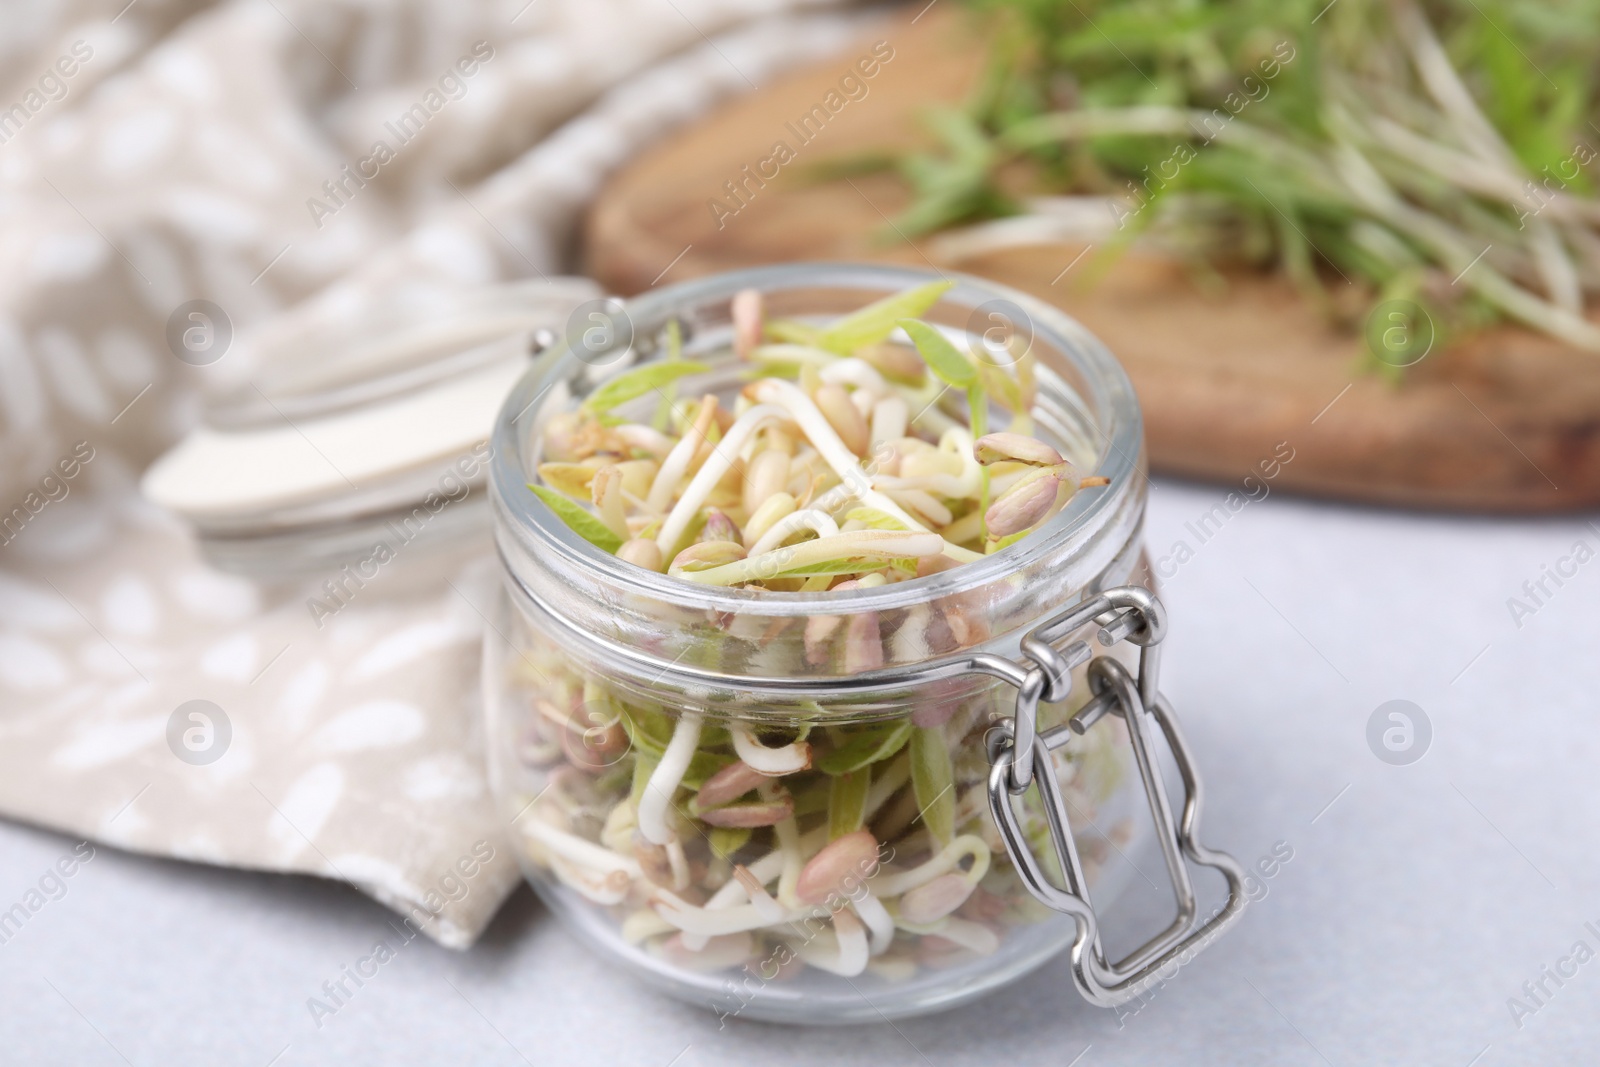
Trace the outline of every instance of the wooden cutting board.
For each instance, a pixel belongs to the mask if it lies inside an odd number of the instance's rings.
[[[625,294],[699,275],[759,264],[800,260],[872,260],[964,271],[1002,282],[1058,305],[1094,331],[1126,365],[1143,405],[1152,467],[1159,472],[1235,484],[1287,446],[1295,457],[1278,472],[1274,488],[1362,501],[1471,511],[1542,512],[1579,509],[1600,504],[1600,355],[1586,354],[1520,328],[1503,326],[1429,355],[1394,384],[1362,368],[1363,338],[1335,329],[1282,278],[1230,275],[1224,291],[1202,291],[1182,267],[1156,259],[1128,254],[1091,284],[1082,247],[1042,246],[959,260],[937,258],[931,241],[884,240],[889,221],[909,200],[902,181],[884,173],[816,184],[800,175],[805,165],[923,142],[917,115],[931,103],[962,101],[983,68],[983,48],[966,13],[945,4],[913,19],[921,3],[839,56],[764,86],[644,154],[611,179],[586,220],[584,253],[588,271],[610,290]],[[780,160],[776,142],[786,143],[794,158]],[[749,177],[778,171],[761,185]]]

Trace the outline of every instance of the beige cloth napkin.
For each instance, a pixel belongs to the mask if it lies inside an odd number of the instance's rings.
[[[208,569],[184,526],[137,496],[138,473],[197,420],[206,391],[238,384],[260,370],[243,343],[211,367],[187,367],[167,349],[168,318],[186,300],[213,300],[240,334],[333,309],[560,271],[577,212],[608,171],[653,138],[788,65],[838,49],[862,29],[853,17],[804,11],[826,0],[429,0],[382,6],[355,0],[242,0],[232,3],[75,0],[11,5],[0,57],[0,281],[0,814],[124,848],[219,864],[347,879],[451,946],[471,944],[519,877],[485,783],[477,688],[481,621],[496,577],[483,540],[444,554],[407,553],[319,630],[306,609],[310,582],[257,583]],[[222,711],[199,720],[175,711],[199,699]],[[225,732],[232,734],[214,763],[194,760]],[[354,184],[345,165],[371,176]]]

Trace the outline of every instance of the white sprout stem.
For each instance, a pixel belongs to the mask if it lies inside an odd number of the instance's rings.
[[[839,361],[841,357],[832,352],[812,346],[794,343],[773,343],[756,346],[750,353],[752,358],[759,362],[796,364],[823,367]]]
[[[818,375],[823,383],[827,383],[852,385],[860,389],[866,389],[881,396],[889,394],[893,391],[888,383],[877,369],[866,361],[853,357],[838,360],[823,366]]]
[[[954,520],[953,513],[932,494],[922,489],[912,488],[888,490],[885,494],[911,511],[940,526],[947,526]]]
[[[870,422],[873,411],[882,394],[868,388],[858,387],[849,394],[849,400],[868,427],[868,448],[865,454],[870,456]]]
[[[1195,125],[1197,121],[1210,117],[1206,112],[1159,105],[1143,105],[1111,108],[1084,108],[1051,113],[1021,124],[1007,134],[1006,140],[1013,145],[1029,147],[1057,140],[1084,140],[1112,134],[1148,134],[1193,135],[1206,127]]]
[[[1445,111],[1464,140],[1473,147],[1474,155],[1464,157],[1440,148],[1444,160],[1433,160],[1435,172],[1445,160],[1455,167],[1441,176],[1458,187],[1502,199],[1516,208],[1526,202],[1526,192],[1520,188],[1519,176],[1526,177],[1512,153],[1476,106],[1416,9],[1406,4],[1397,17],[1407,35],[1417,65],[1428,82],[1430,93]],[[1578,313],[1582,308],[1582,287],[1556,229],[1548,218],[1535,218],[1528,224],[1529,246],[1537,272],[1553,304],[1563,312]],[[1379,143],[1399,141],[1411,148],[1417,140],[1432,145],[1393,122],[1376,130]],[[1481,173],[1486,166],[1497,180],[1491,193],[1477,188],[1488,175]],[[1346,126],[1357,128],[1352,117],[1340,110]],[[1406,152],[1408,165],[1416,160]],[[1558,205],[1554,215],[1565,215]]]
[[[667,814],[673,797],[699,744],[702,721],[697,713],[685,712],[675,726],[672,737],[658,764],[648,779],[638,806],[638,824],[641,834],[652,844],[665,845],[675,840],[676,834],[667,823]]]
[[[624,873],[617,871],[603,873],[575,864],[560,856],[551,854],[548,858],[550,868],[563,883],[593,902],[607,906],[620,904],[631,888],[631,881]]]
[[[822,825],[803,835],[798,834],[788,835],[780,822],[778,833],[780,847],[747,866],[747,870],[763,885],[781,878],[788,868],[790,856],[782,843],[791,835],[793,848],[800,855],[802,867],[804,858],[820,850],[828,841],[828,828]],[[732,880],[719,889],[707,906],[711,907],[715,901],[736,904],[748,899],[745,888],[736,880]],[[788,822],[793,830],[792,817]],[[794,874],[798,878],[798,868]]]
[[[1600,236],[1593,230],[1584,226],[1567,226],[1561,228],[1562,235],[1578,257],[1581,276],[1586,291],[1600,286]]]
[[[1425,86],[1469,146],[1482,158],[1496,162],[1511,160],[1512,154],[1492,125],[1479,109],[1420,10],[1408,0],[1398,0],[1394,5],[1396,24]]]
[[[676,839],[665,845],[669,863],[669,868],[673,881],[674,888],[680,891],[687,889],[690,883],[690,870],[688,860],[681,841]]]
[[[809,913],[806,909],[788,910],[779,908],[775,920],[772,912],[765,906],[753,903],[740,904],[714,910],[690,904],[670,891],[659,887],[652,891],[652,902],[662,919],[677,929],[701,939],[751,931],[802,919]]]
[[[686,429],[661,464],[647,498],[647,503],[655,512],[665,512],[670,504],[673,490],[686,473],[699,445],[696,434],[690,429]]]
[[[1331,169],[1323,159],[1249,124],[1232,123],[1217,134],[1220,140],[1262,152],[1270,151],[1283,161],[1296,164],[1306,182],[1335,196],[1354,195],[1359,206],[1396,230],[1418,241],[1452,270],[1465,271],[1465,284],[1511,318],[1589,351],[1600,350],[1600,329],[1558,304],[1542,301],[1484,264],[1473,265],[1476,251],[1465,249],[1454,233],[1440,220],[1401,202],[1363,159],[1360,166],[1371,174],[1351,175],[1349,155],[1360,155],[1347,140]],[[1405,4],[1399,24],[1430,92],[1483,161],[1508,165],[1505,146],[1469,98],[1421,15]],[[1008,141],[1018,146],[1058,139],[1080,139],[1116,132],[1132,132],[1204,135],[1204,112],[1152,106],[1097,111],[1088,109],[1034,119],[1008,134]],[[1371,179],[1384,186],[1377,197]]]
[[[757,401],[781,406],[801,428],[823,459],[841,480],[843,491],[852,495],[865,505],[884,512],[900,521],[913,531],[928,532],[925,525],[913,517],[885,494],[873,487],[870,479],[857,460],[809,397],[791,382],[766,378],[754,386]],[[945,541],[943,553],[963,563],[982,558],[980,554]]]
[[[1505,278],[1486,263],[1477,263],[1478,255],[1462,244],[1457,235],[1438,219],[1403,202],[1355,147],[1345,143],[1335,161],[1336,171],[1364,208],[1397,230],[1419,241],[1453,269],[1462,270],[1461,281],[1511,317],[1589,351],[1600,351],[1600,329],[1581,317],[1540,299]]]
[[[767,909],[756,904],[739,904],[715,910],[697,907],[668,889],[657,888],[653,895],[657,913],[672,926],[695,937],[719,937],[725,934],[740,934],[774,924]],[[780,912],[777,923],[805,918],[805,912]]]
[[[908,428],[909,408],[904,398],[896,394],[880,400],[874,406],[870,422],[870,439],[874,453],[886,442],[897,440],[905,436]]]
[[[879,897],[895,897],[926,884],[941,875],[957,869],[962,859],[970,855],[973,860],[971,869],[963,873],[975,884],[988,870],[991,854],[989,847],[980,837],[968,834],[957,837],[923,864],[905,871],[881,873],[869,879],[866,885]]]
[[[801,740],[788,745],[772,748],[762,745],[748,725],[743,723],[733,722],[727,726],[736,752],[748,766],[762,774],[773,777],[795,773],[809,767],[811,759],[810,744]]]
[[[668,923],[652,908],[644,907],[633,912],[624,920],[619,933],[627,944],[637,945],[652,937],[676,932],[677,928]]]
[[[936,453],[940,455],[951,456],[960,461],[961,469],[959,475],[943,472],[910,476],[872,475],[872,481],[875,486],[887,492],[903,490],[921,490],[931,492],[941,497],[959,500],[980,496],[982,486],[982,469],[973,451],[973,441],[970,431],[961,427],[951,427],[942,434]]]
[[[915,476],[896,476],[877,474],[872,476],[874,486],[891,496],[895,494],[915,491],[935,494],[939,497],[959,499],[978,495],[974,492],[965,492],[961,476],[945,473],[937,473]]]
[[[718,443],[670,512],[656,540],[664,556],[672,551],[708,495],[731,468],[745,442],[769,419],[784,417],[785,413],[781,407],[765,404],[759,404],[742,413]],[[656,498],[652,489],[652,501]]]
[[[1290,141],[1249,123],[1232,123],[1213,133],[1208,125],[1214,118],[1210,112],[1155,105],[1098,109],[1090,108],[1054,113],[1020,123],[1004,136],[1013,147],[1027,147],[1062,140],[1088,139],[1109,134],[1165,133],[1208,141],[1215,140],[1276,157],[1299,167],[1304,178],[1316,186],[1326,166],[1318,156]]]
[[[1526,180],[1505,164],[1491,161],[1439,144],[1401,124],[1381,116],[1373,116],[1368,119],[1371,132],[1379,144],[1405,159],[1418,164],[1436,177],[1454,184],[1463,190],[1519,208],[1527,206]],[[1592,224],[1600,222],[1600,205],[1560,191],[1544,202],[1544,211],[1559,220]]]
[[[665,512],[650,505],[647,498],[641,498],[623,489],[623,497],[626,502],[645,514],[644,516],[636,516],[632,521],[637,523],[640,529],[653,519],[664,518]]]
[[[734,872],[735,879],[744,885],[751,904],[760,912],[764,913],[771,924],[786,921],[787,912],[768,892],[760,879],[741,866],[736,866]]]
[[[701,584],[727,586],[772,578],[787,570],[845,559],[862,561],[861,570],[869,570],[897,559],[940,555],[947,543],[937,533],[884,530],[862,530],[807,541],[725,564],[700,570],[668,570],[673,576]]]
[[[1047,214],[1025,214],[987,221],[946,231],[933,238],[932,245],[938,256],[954,261],[970,260],[992,252],[1011,248],[1074,243],[1098,243],[1115,235],[1118,201],[1109,197],[1086,198],[1095,202],[1095,210],[1080,217],[1065,217]]]
[[[871,933],[870,956],[879,956],[890,947],[895,933],[895,922],[881,901],[869,891],[863,890],[859,899],[852,899],[852,905],[856,913]]]
[[[890,645],[895,663],[907,663],[918,662],[931,656],[932,650],[927,638],[928,627],[932,618],[932,610],[925,604],[918,604],[910,608],[904,621],[890,637]]]
[[[774,851],[744,868],[735,867],[734,875],[709,898],[703,908],[708,911],[718,911],[749,903],[757,906],[771,916],[770,923],[782,922],[787,916],[787,912],[765,889],[765,884],[777,878],[782,870],[784,858],[780,851]],[[684,946],[691,951],[700,951],[710,936],[683,932],[682,939]]]
[[[990,955],[999,949],[999,937],[985,925],[952,916],[948,916],[930,924],[914,924],[900,920],[895,924],[901,929],[921,935],[935,935],[981,955]]]
[[[743,536],[747,543],[757,542],[775,523],[786,516],[795,512],[797,505],[794,497],[788,491],[779,491],[760,504],[751,515],[743,532]]]
[[[826,842],[826,826],[801,836],[792,817],[776,826],[780,847],[748,866],[749,881],[760,887],[767,900],[773,901],[777,911],[765,903],[757,904],[752,901],[746,879],[734,878],[720,888],[704,906],[704,912],[721,912],[742,907],[756,907],[771,915],[782,916],[764,925],[777,927],[814,915],[814,908],[799,904],[793,890],[806,856],[820,849]],[[723,926],[738,922],[722,923],[715,916],[691,915],[684,910],[691,906],[677,898],[666,900],[665,891],[657,889],[654,900],[665,904],[698,929],[713,932],[691,933],[684,927],[673,925],[673,929],[684,930],[683,943],[692,951]],[[764,886],[776,879],[780,882],[777,898],[765,893]]]
[[[913,413],[910,419],[910,427],[936,435],[960,424],[941,410],[937,402],[952,388],[930,375],[928,383],[920,389],[901,391],[907,400],[909,410]]]
[[[938,445],[940,450],[956,456],[962,461],[962,473],[957,476],[965,490],[960,496],[964,497],[981,494],[983,467],[978,463],[974,449],[975,442],[969,429],[961,427],[955,427],[945,432]]]
[[[782,875],[785,856],[781,850],[775,850],[746,866],[747,870],[762,887]],[[705,904],[706,909],[714,910],[742,903],[749,899],[747,888],[740,879],[729,879]]]
[[[846,488],[867,505],[887,513],[904,523],[913,531],[927,532],[927,528],[903,510],[885,495],[873,488],[870,480],[856,458],[811,399],[801,389],[789,382],[776,379],[766,379],[756,383],[754,391],[758,401],[780,407],[796,422],[826,463],[832,468]]]
[[[865,928],[855,914],[847,909],[833,914],[833,937],[818,936],[814,941],[799,945],[798,953],[807,964],[825,972],[845,977],[853,977],[865,971],[869,958],[869,948]]]
[[[674,445],[673,439],[649,426],[632,423],[615,426],[615,432],[628,445],[648,452],[659,461],[669,456]]]
[[[788,514],[769,527],[748,551],[750,555],[755,556],[772,550],[782,545],[787,538],[804,529],[813,530],[820,538],[839,534],[839,527],[829,515],[817,508],[806,508]]]
[[[805,863],[806,857],[796,821],[792,815],[775,824],[774,831],[783,862],[779,877],[777,900],[787,907],[796,907],[800,904],[797,893],[798,880]]]
[[[1418,241],[1451,270],[1463,270],[1473,263],[1476,251],[1462,248],[1454,233],[1438,219],[1400,202],[1388,191],[1375,201],[1370,182],[1352,181],[1344,160],[1336,159],[1332,169],[1320,158],[1248,124],[1233,123],[1217,133],[1219,139],[1257,151],[1268,151],[1298,167],[1304,180],[1333,196],[1354,195],[1358,204],[1381,221]],[[1409,4],[1404,4],[1397,20],[1429,91],[1479,161],[1516,172],[1516,161],[1461,83],[1423,17]],[[1206,116],[1200,112],[1155,106],[1070,112],[1030,121],[1007,136],[1017,146],[1057,139],[1082,139],[1115,132],[1136,132],[1204,135]],[[1587,350],[1600,350],[1600,331],[1565,306],[1561,294],[1548,304],[1484,265],[1477,265],[1465,279],[1470,288],[1512,318]],[[1569,291],[1564,249],[1548,244],[1536,267],[1554,295]],[[1453,172],[1447,178],[1465,189],[1474,180]],[[1349,153],[1356,151],[1347,141],[1342,147]],[[1511,202],[1521,201],[1521,189]]]
[[[551,856],[559,857],[577,866],[603,875],[619,871],[631,878],[638,878],[642,874],[636,861],[593,842],[535,819],[529,819],[522,824],[523,831],[546,849]]]
[[[1581,314],[1583,307],[1582,289],[1576,272],[1563,247],[1559,233],[1549,219],[1537,218],[1529,222],[1530,245],[1548,296],[1555,305],[1570,313]]]
[[[601,521],[615,534],[625,540],[631,536],[627,523],[621,483],[623,478],[622,473],[615,465],[596,471],[591,487],[591,497]]]

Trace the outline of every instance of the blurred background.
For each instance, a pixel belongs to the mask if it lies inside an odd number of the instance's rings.
[[[0,816],[0,933],[1,1034],[21,1062],[579,1062],[701,1063],[918,1057],[927,1062],[1133,1063],[1572,1063],[1593,1047],[1600,982],[1539,979],[1580,940],[1600,950],[1600,867],[1593,858],[1594,555],[1600,548],[1600,332],[1587,297],[1600,286],[1599,4],[1494,0],[939,0],[871,5],[804,0],[10,1],[0,64]],[[992,277],[1068,309],[1124,361],[1141,396],[1153,482],[1146,542],[1175,619],[1170,686],[1215,781],[1210,834],[1240,857],[1294,853],[1238,934],[1132,1019],[1056,1007],[1066,973],[1051,969],[1040,993],[917,1023],[790,1039],[753,1023],[732,1032],[626,984],[554,929],[503,854],[425,923],[427,935],[369,996],[326,1026],[306,1020],[305,999],[478,843],[497,841],[477,727],[479,646],[494,574],[478,472],[401,463],[408,433],[353,441],[313,428],[460,373],[453,357],[496,336],[557,337],[578,305],[740,266],[799,259],[882,260]],[[453,502],[428,541],[318,615],[365,518],[436,488]],[[1396,699],[1426,728],[1413,759],[1369,743],[1368,719]],[[438,418],[452,448],[482,434]],[[184,742],[196,706],[210,733]]]

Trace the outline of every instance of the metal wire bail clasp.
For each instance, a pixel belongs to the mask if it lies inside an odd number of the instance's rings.
[[[991,769],[988,786],[990,806],[1010,856],[1029,891],[1045,905],[1076,918],[1077,930],[1070,956],[1075,986],[1090,1003],[1111,1008],[1132,999],[1158,980],[1162,969],[1193,956],[1238,918],[1245,904],[1242,869],[1230,856],[1204,848],[1197,839],[1203,789],[1176,718],[1158,689],[1159,647],[1167,625],[1161,601],[1146,589],[1126,585],[1094,596],[1034,629],[1020,643],[1029,665],[1020,679],[1014,717],[991,731],[988,747]],[[1177,912],[1172,924],[1122,960],[1108,963],[1101,946],[1098,925],[1051,754],[1082,735],[1108,714],[1125,723],[1174,892]],[[1015,799],[1036,784],[1064,885],[1052,883],[1029,845],[1015,810]],[[1040,734],[1037,725],[1039,702],[1061,702],[1071,694],[1073,669],[1087,662],[1092,697],[1068,722]],[[1220,871],[1228,885],[1228,902],[1206,922],[1196,925],[1197,904],[1186,861]],[[1115,659],[1094,656],[1087,642],[1078,639],[1060,650],[1055,645],[1091,623],[1099,623],[1098,641],[1107,648],[1124,639],[1140,647],[1137,677]],[[1185,792],[1180,818],[1174,819],[1161,771],[1154,757],[1150,720],[1159,726],[1180,772]]]

